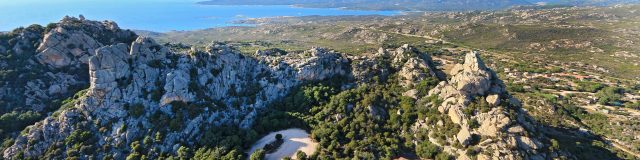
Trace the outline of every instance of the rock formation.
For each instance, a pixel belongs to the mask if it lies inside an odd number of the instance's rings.
[[[46,35],[43,42],[39,47],[38,61],[53,68],[72,67],[88,64],[90,84],[89,91],[68,108],[64,109],[29,128],[26,134],[19,136],[13,145],[4,151],[4,158],[11,158],[21,154],[27,157],[39,157],[50,147],[57,145],[76,132],[89,131],[96,134],[98,144],[109,146],[117,146],[129,143],[143,135],[153,134],[147,132],[152,128],[158,128],[151,119],[156,114],[162,114],[174,118],[180,114],[170,108],[186,107],[179,104],[198,105],[204,110],[193,117],[183,119],[180,126],[173,129],[157,147],[164,152],[176,152],[172,144],[195,141],[201,135],[200,131],[212,126],[233,125],[243,128],[250,127],[258,111],[262,109],[270,102],[286,95],[290,89],[306,81],[314,81],[340,77],[349,77],[351,70],[349,60],[339,53],[320,48],[315,48],[305,52],[274,56],[247,57],[227,45],[215,43],[207,47],[207,51],[192,50],[188,53],[176,53],[148,38],[139,37],[128,44],[111,39],[108,44],[100,42],[91,33],[80,29],[69,29],[64,26],[72,22],[80,21],[80,28],[97,28],[118,30],[114,23],[99,23],[66,18],[59,26]],[[125,148],[114,147],[102,152],[111,154],[118,159],[124,158]],[[126,108],[142,105],[144,112],[135,116]],[[64,83],[58,83],[49,89],[50,93],[62,92]],[[34,82],[31,87],[47,88]],[[122,33],[116,33],[115,40]]]
[[[39,53],[36,57],[40,63],[49,65],[55,68],[59,68],[82,63],[87,64],[90,56],[93,56],[94,50],[103,46],[103,43],[110,44],[118,42],[126,42],[135,37],[133,32],[130,31],[120,30],[114,22],[107,21],[103,22],[88,21],[83,19],[78,19],[71,17],[66,17],[59,23],[59,26],[52,30],[44,36],[42,43],[38,46],[37,51]],[[99,37],[101,39],[94,39]]]
[[[97,155],[78,155],[82,159],[105,158],[124,159],[133,149],[128,145],[147,136],[161,137],[144,147],[154,148],[146,155],[153,159],[161,153],[175,154],[181,145],[192,146],[202,138],[204,131],[216,126],[231,126],[243,129],[251,128],[256,118],[269,104],[286,96],[295,88],[302,84],[323,81],[340,82],[344,91],[354,86],[392,77],[391,82],[398,82],[398,88],[411,89],[405,94],[418,100],[414,86],[425,80],[445,80],[444,74],[435,67],[429,55],[407,45],[394,49],[380,49],[376,54],[354,57],[322,48],[315,48],[305,51],[288,53],[276,50],[258,51],[252,56],[243,54],[230,45],[213,42],[203,50],[194,47],[189,50],[174,50],[171,45],[160,45],[152,39],[138,36],[129,31],[119,29],[114,22],[100,22],[67,17],[52,27],[42,38],[27,29],[16,39],[25,39],[16,47],[1,47],[0,51],[9,50],[16,52],[34,52],[33,57],[27,58],[28,68],[44,68],[36,73],[41,76],[24,82],[25,105],[42,108],[54,100],[70,98],[64,102],[59,110],[24,130],[22,134],[16,136],[14,143],[2,152],[3,158],[43,158],[45,153],[62,153],[77,150],[98,150]],[[429,96],[436,96],[444,102],[434,107],[458,128],[455,135],[446,139],[446,143],[432,142],[444,148],[446,152],[457,154],[461,160],[467,158],[463,149],[450,144],[458,144],[464,147],[477,147],[485,151],[478,155],[478,159],[541,159],[548,158],[541,154],[543,137],[534,123],[520,107],[518,101],[506,92],[504,83],[481,60],[477,52],[466,54],[464,64],[456,65],[451,72],[451,79],[442,82],[429,92]],[[399,114],[403,111],[389,112],[388,108],[372,104],[365,107],[367,113],[380,120],[388,119],[391,114]],[[4,83],[0,96],[8,95],[15,89]],[[486,103],[489,109],[485,111],[469,107],[478,103]],[[91,145],[79,147],[72,142],[81,140]],[[64,93],[77,92],[78,88],[87,88],[73,97]],[[432,127],[418,121],[414,127]],[[39,47],[25,47],[33,42]],[[54,156],[49,159],[67,158]]]
[[[459,64],[454,67],[451,72],[451,78],[447,81],[443,81],[437,86],[429,92],[429,96],[436,96],[444,102],[438,107],[438,111],[450,118],[450,120],[461,128],[454,138],[448,140],[451,144],[458,143],[466,147],[470,146],[479,148],[484,151],[492,151],[480,153],[477,157],[479,159],[516,159],[520,158],[531,159],[545,159],[544,154],[540,154],[541,150],[544,146],[539,139],[545,139],[533,124],[533,120],[522,110],[518,101],[506,92],[504,83],[499,79],[493,71],[486,67],[480,58],[478,52],[467,53],[464,59],[464,64]],[[458,159],[469,159],[463,149],[441,144],[447,152],[459,155]],[[471,103],[484,103],[489,107],[488,111],[474,110],[470,113],[464,111],[473,104]],[[473,137],[482,137],[483,141],[479,142]],[[418,123],[417,126],[428,127]],[[509,103],[499,103],[504,101]],[[433,143],[438,144],[435,140]]]
[[[10,79],[12,82],[2,84],[2,88],[8,92],[0,93],[2,98],[13,103],[9,106],[27,106],[38,112],[54,107],[71,95],[89,84],[88,65],[89,57],[94,55],[96,49],[101,47],[105,44],[129,43],[137,37],[133,32],[121,29],[113,22],[108,21],[102,22],[84,20],[71,17],[66,17],[59,22],[50,24],[45,28],[37,25],[33,25],[23,29],[16,30],[10,34],[15,34],[10,43],[0,42],[2,50],[10,50],[9,54],[19,55],[5,62],[0,62],[3,70],[14,70],[18,74]]]
[[[441,80],[444,79],[444,73],[436,69],[429,54],[421,53],[414,48],[406,44],[396,49],[388,49],[380,48],[378,52],[372,55],[353,58],[357,61],[353,65],[353,72],[354,76],[359,82],[363,83],[371,81],[371,78],[376,77],[386,79],[391,74],[397,70],[400,83],[403,87],[410,87],[420,82],[429,78],[433,78],[437,80]]]

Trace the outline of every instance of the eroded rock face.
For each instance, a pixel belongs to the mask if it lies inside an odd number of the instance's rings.
[[[59,27],[46,34],[43,41],[37,50],[40,53],[36,56],[40,63],[47,64],[53,67],[58,68],[64,67],[70,65],[75,59],[79,59],[83,63],[87,63],[88,57],[92,55],[93,51],[103,45],[81,31],[69,30]]]
[[[451,72],[451,80],[442,82],[429,92],[429,96],[437,96],[444,101],[438,109],[442,114],[447,114],[451,121],[461,127],[460,131],[456,135],[457,142],[451,143],[459,143],[465,146],[474,145],[482,150],[492,150],[495,152],[490,155],[478,155],[478,158],[491,159],[514,159],[518,157],[524,158],[531,157],[543,157],[546,155],[539,153],[542,147],[539,138],[543,138],[536,134],[537,128],[533,127],[532,122],[520,108],[519,104],[507,104],[501,105],[501,102],[512,97],[506,92],[504,83],[496,77],[496,73],[486,67],[480,58],[478,51],[466,54],[464,64],[459,64],[454,67]],[[473,100],[485,101],[487,106],[492,108],[487,112],[483,113],[476,111],[471,116],[462,111],[472,103],[480,103]],[[488,138],[484,141],[476,144],[471,143],[473,135]],[[464,156],[464,151],[454,147],[444,146],[447,150]],[[472,120],[477,122],[477,128],[470,128]],[[518,119],[523,119],[517,121],[511,113],[517,114]],[[525,130],[522,126],[531,126]],[[516,150],[511,150],[508,148],[516,148]],[[469,157],[457,157],[463,159]]]
[[[186,71],[177,69],[178,70],[174,70],[167,74],[166,79],[166,83],[164,86],[165,93],[162,97],[160,101],[160,105],[162,106],[174,101],[191,102],[196,96],[189,92],[189,88],[188,87],[190,79],[190,75]]]
[[[156,122],[159,115],[177,122],[162,138],[149,146],[159,153],[175,153],[181,143],[191,145],[200,139],[204,131],[213,126],[228,125],[249,128],[260,111],[271,102],[288,94],[291,89],[306,82],[340,79],[353,79],[357,82],[365,83],[397,73],[401,83],[406,89],[427,78],[443,79],[443,75],[434,67],[428,54],[419,52],[407,45],[394,49],[383,49],[369,57],[351,59],[340,53],[321,48],[314,48],[301,53],[276,54],[260,52],[254,57],[245,56],[227,44],[214,43],[206,47],[205,51],[192,50],[184,53],[177,53],[149,38],[133,36],[127,31],[120,31],[115,23],[88,21],[82,19],[66,18],[47,35],[39,47],[36,62],[54,68],[79,68],[85,63],[88,67],[88,92],[59,112],[30,127],[26,134],[18,136],[12,146],[3,151],[3,157],[9,159],[14,158],[21,153],[26,157],[36,158],[52,147],[64,149],[72,147],[64,143],[66,138],[75,133],[85,131],[89,132],[101,149],[96,158],[82,155],[83,159],[102,158],[107,152],[116,159],[123,159],[130,150],[127,145],[148,135],[154,135],[154,128],[166,128],[168,124]],[[544,147],[535,133],[536,126],[523,114],[511,115],[506,104],[517,106],[504,91],[504,86],[494,73],[483,64],[477,53],[466,55],[465,63],[456,67],[451,80],[441,82],[429,95],[438,96],[445,102],[437,109],[462,129],[448,143],[459,143],[465,146],[476,145],[484,150],[493,150],[492,155],[480,155],[477,157],[514,159],[520,157],[538,156],[538,151]],[[48,72],[46,76],[56,78],[56,84],[50,85],[41,80],[27,82],[27,100],[34,104],[55,94],[64,93],[70,85],[75,84],[78,78],[69,74]],[[483,99],[493,107],[489,112],[467,115],[463,110],[474,98],[487,96]],[[369,114],[377,118],[383,119],[402,112],[391,113],[379,106],[371,105],[366,107]],[[191,110],[194,106],[202,108],[192,115],[179,111],[185,107]],[[449,147],[446,151],[461,153],[459,159],[466,159],[464,151]],[[475,136],[489,137],[486,141],[474,143]],[[478,120],[479,126],[471,128],[471,120]],[[414,90],[405,95],[417,98]],[[354,106],[349,104],[346,110],[353,110]],[[441,119],[436,125],[441,126],[445,125]],[[134,113],[132,109],[141,109],[142,112]],[[342,115],[335,115],[336,120],[342,119]]]
[[[15,145],[3,151],[3,157],[8,158],[13,157],[21,153],[26,157],[37,157],[42,155],[46,150],[50,146],[57,142],[64,140],[74,129],[75,124],[79,123],[81,115],[78,111],[73,109],[71,110],[61,112],[57,117],[54,116],[48,117],[42,121],[30,126],[29,132],[25,135],[20,136],[15,139],[15,144],[28,144],[32,142],[39,142],[31,145]]]
[[[451,79],[448,81],[448,85],[450,86],[460,94],[467,96],[483,96],[487,94],[502,94],[505,90],[504,84],[497,77],[495,73],[487,68],[480,58],[478,52],[474,52],[466,55],[464,64],[457,64],[451,71],[450,75],[452,75]],[[440,97],[448,97],[452,95],[442,95],[441,93]],[[439,92],[444,93],[451,93],[453,92],[441,91]],[[434,90],[435,93],[439,90]]]
[[[298,71],[298,79],[303,80],[308,80],[325,79],[331,76],[338,75],[347,75],[351,69],[349,65],[349,60],[338,53],[331,51],[327,51],[321,48],[314,48],[306,52],[311,54],[312,57],[306,60],[301,63],[296,63],[296,68],[301,68]]]
[[[251,126],[258,112],[272,101],[284,96],[294,87],[306,81],[317,81],[337,77],[350,78],[351,72],[350,62],[346,57],[339,53],[316,47],[304,53],[292,53],[284,55],[259,55],[259,57],[248,57],[224,44],[211,44],[205,52],[193,50],[191,55],[184,53],[174,53],[148,38],[139,37],[130,44],[120,43],[98,47],[90,53],[83,53],[78,55],[88,56],[90,87],[87,93],[68,109],[37,124],[30,127],[29,134],[18,137],[16,142],[4,152],[3,157],[12,158],[22,151],[26,157],[38,157],[51,146],[62,142],[74,131],[91,131],[98,140],[98,144],[112,146],[128,144],[144,135],[152,135],[150,128],[157,128],[151,120],[153,114],[163,114],[173,118],[184,112],[176,112],[173,108],[186,106],[172,106],[181,104],[204,105],[203,110],[192,117],[184,118],[180,123],[179,127],[168,133],[163,140],[154,145],[162,152],[176,152],[173,144],[195,142],[202,134],[202,129],[222,125],[232,125],[247,128]],[[55,55],[66,55],[71,62],[61,61],[42,61],[54,67],[70,66],[76,63],[84,63],[71,53],[73,48],[61,48]],[[128,149],[115,147],[102,152],[111,154],[119,159],[123,158]],[[50,92],[60,92],[64,89],[59,86],[46,87],[40,83],[31,83],[32,88],[45,88]],[[133,106],[142,106],[143,112],[134,117],[128,109]],[[67,43],[78,42],[62,35],[58,40]],[[47,94],[34,94],[44,96]]]
[[[124,78],[128,78],[130,73],[129,68],[130,68],[128,63],[129,55],[127,51],[128,45],[120,43],[112,46],[103,47],[95,51],[95,56],[90,57],[89,66],[91,80],[90,82],[91,86],[90,89],[93,94],[104,96],[105,94],[110,92],[118,86],[116,80],[120,80]]]
[[[378,52],[369,56],[355,57],[355,62],[353,65],[353,73],[356,80],[363,83],[371,81],[371,78],[376,77],[379,79],[385,79],[391,74],[391,70],[398,70],[398,77],[403,87],[411,87],[419,83],[424,80],[431,78],[438,80],[443,80],[445,76],[441,71],[435,69],[431,58],[428,53],[422,53],[406,44],[396,49],[388,49],[380,48]]]
[[[133,32],[119,29],[115,23],[106,21],[104,22],[93,21],[69,17],[65,17],[63,20],[45,27],[34,25],[14,31],[15,36],[10,40],[16,43],[12,46],[0,47],[3,50],[11,50],[13,54],[25,59],[24,62],[12,60],[12,68],[18,66],[29,71],[22,71],[18,77],[22,77],[30,75],[29,78],[22,78],[25,82],[16,82],[16,84],[2,84],[7,93],[6,94],[0,93],[1,97],[12,99],[14,106],[26,106],[36,112],[40,112],[47,108],[52,108],[59,107],[56,102],[60,102],[72,95],[79,90],[84,89],[89,85],[89,78],[88,65],[90,56],[95,56],[96,50],[106,44],[129,43],[137,37]],[[8,67],[9,63],[4,62],[0,62],[0,66]]]
[[[432,78],[436,80],[444,80],[445,76],[442,72],[436,69],[434,65],[430,55],[427,53],[421,53],[415,49],[405,44],[401,47],[390,53],[390,55],[393,59],[394,65],[399,65],[400,70],[398,74],[401,81],[401,85],[406,87],[410,87],[420,82],[429,78]]]
[[[103,22],[91,21],[70,17],[66,17],[58,23],[58,27],[54,28],[45,35],[43,40],[37,48],[38,55],[36,57],[39,62],[55,68],[60,68],[72,65],[84,64],[88,63],[89,57],[93,56],[95,52],[93,51],[105,45],[102,43],[107,43],[111,44],[119,42],[129,43],[129,40],[135,39],[136,35],[132,32],[119,29],[115,23],[107,21]],[[98,37],[102,39],[94,39]]]

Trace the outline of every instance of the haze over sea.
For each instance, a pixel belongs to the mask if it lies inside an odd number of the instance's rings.
[[[400,13],[392,11],[363,11],[332,9],[298,8],[290,6],[224,6],[202,5],[196,4],[197,0],[80,0],[0,0],[0,31],[9,31],[15,28],[32,24],[38,24],[45,25],[52,22],[56,22],[66,15],[75,16],[82,14],[88,19],[97,20],[112,20],[118,23],[121,28],[163,32],[175,30],[193,30],[227,26],[235,26],[232,21],[250,18],[259,18],[281,16],[333,15],[391,15]]]

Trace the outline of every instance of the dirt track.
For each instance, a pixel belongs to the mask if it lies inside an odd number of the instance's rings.
[[[276,152],[266,155],[266,160],[279,160],[284,157],[288,157],[295,158],[295,153],[299,150],[305,152],[308,156],[314,153],[317,147],[317,143],[312,141],[307,132],[301,129],[294,128],[270,133],[259,140],[254,144],[252,146],[248,153],[250,154],[257,150],[257,149],[261,149],[265,145],[271,142],[275,141],[275,134],[282,134],[285,141]]]

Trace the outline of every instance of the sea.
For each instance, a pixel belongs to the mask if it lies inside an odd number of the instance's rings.
[[[32,24],[39,24],[44,26],[52,22],[57,22],[65,16],[76,16],[83,15],[86,19],[97,20],[111,20],[117,22],[120,28],[151,31],[157,32],[184,31],[230,26],[241,26],[247,24],[235,24],[234,21],[252,18],[258,18],[288,16],[304,16],[317,15],[324,16],[347,15],[395,15],[401,13],[397,11],[376,11],[346,10],[334,8],[301,8],[283,5],[241,5],[225,6],[197,4],[195,0],[0,0],[0,31],[10,31],[15,28],[22,26],[26,27]]]

